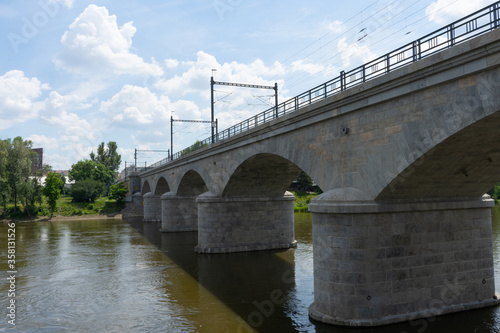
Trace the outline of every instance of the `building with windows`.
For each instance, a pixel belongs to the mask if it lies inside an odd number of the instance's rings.
[[[43,163],[43,148],[35,148],[31,150],[35,153],[31,158],[31,171],[32,173],[36,173],[37,171],[42,169]]]

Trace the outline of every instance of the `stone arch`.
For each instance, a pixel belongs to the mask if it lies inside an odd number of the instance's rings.
[[[146,179],[146,181],[143,182],[145,183],[143,183],[141,192],[143,195],[149,192],[151,192],[151,188],[149,183]]]
[[[208,191],[208,187],[207,187],[206,183],[200,175],[199,173],[193,170],[190,170],[185,173],[180,182],[177,191],[177,196],[197,196],[203,193]]]
[[[264,195],[270,197],[276,197],[283,196],[289,186],[302,170],[299,167],[287,159],[277,155],[266,153],[260,153],[250,157],[238,166],[231,176],[222,193],[222,197],[259,197]]]
[[[393,179],[377,196],[375,200],[406,199],[431,198],[453,198],[480,197],[500,181],[498,171],[500,167],[500,151],[498,147],[500,136],[498,129],[500,125],[500,111],[480,120],[450,136],[416,159]]]
[[[155,194],[157,195],[161,195],[165,193],[170,192],[170,187],[166,179],[162,176],[163,177],[160,177],[156,185]]]

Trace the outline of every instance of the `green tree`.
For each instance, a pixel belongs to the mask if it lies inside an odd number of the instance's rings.
[[[500,183],[499,183],[487,192],[495,201],[495,203],[499,203],[500,201]]]
[[[8,156],[11,144],[9,140],[0,140],[0,199],[2,202],[4,215],[7,211],[7,203],[10,199],[11,193],[10,184],[8,180],[7,166],[8,160]]]
[[[303,171],[299,174],[299,175],[296,180],[299,190],[303,192],[311,191],[311,190],[313,186],[313,182],[311,178]]]
[[[87,180],[93,180],[98,182],[102,184],[101,191],[100,195],[106,195],[111,185],[114,181],[116,176],[115,172],[111,170],[104,165],[100,164],[93,160],[82,160],[84,161],[79,161],[75,164],[73,164],[71,169],[69,173],[69,179],[76,182],[73,186],[82,181]]]
[[[125,200],[128,191],[123,182],[120,182],[116,184],[111,186],[110,190],[110,194],[111,198],[115,200],[119,203],[123,203]]]
[[[32,216],[37,214],[38,210],[36,204],[42,204],[42,196],[43,190],[42,177],[52,171],[51,165],[44,164],[41,169],[32,172],[28,179],[22,188],[22,194],[25,200],[25,211],[28,216]]]
[[[85,179],[76,182],[72,185],[70,191],[70,195],[73,199],[73,201],[78,202],[94,202],[101,194],[103,190],[104,185],[100,182],[93,179]]]
[[[187,148],[186,148],[181,151],[181,156],[182,156],[191,152],[195,151],[204,147],[208,146],[208,144],[206,143],[200,142],[202,141],[197,140],[194,144]]]
[[[53,213],[56,207],[58,198],[60,197],[61,191],[61,186],[64,185],[63,182],[58,174],[51,172],[46,176],[45,185],[43,189],[43,193],[47,198],[51,213],[50,218],[53,218]]]
[[[121,163],[121,155],[117,153],[117,144],[113,141],[108,142],[106,149],[103,142],[99,145],[97,151],[97,155],[92,151],[90,155],[91,160],[95,161],[97,164],[101,164],[115,172],[117,171]]]
[[[97,167],[97,163],[92,160],[83,160],[76,163],[72,165],[71,169],[69,172],[69,180],[77,182],[83,180],[90,179],[94,179],[95,171]]]
[[[31,149],[33,143],[29,140],[25,141],[20,137],[16,137],[11,141],[9,140],[6,169],[9,188],[10,188],[14,203],[14,212],[16,212],[18,199],[27,191],[27,187],[26,183],[28,182],[31,171],[31,158],[34,154]]]
[[[65,194],[65,192],[66,178],[63,173],[60,173],[59,176],[61,180],[61,184],[62,183],[60,187],[60,190],[62,194]]]

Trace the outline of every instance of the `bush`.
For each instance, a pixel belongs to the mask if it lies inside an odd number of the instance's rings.
[[[110,197],[115,200],[116,200],[116,202],[120,203],[124,202],[128,191],[125,186],[123,182],[120,182],[115,185],[112,185],[110,189]]]
[[[81,180],[74,183],[71,187],[70,191],[70,195],[73,199],[74,202],[94,202],[101,194],[103,192],[104,184],[98,181],[91,179]]]

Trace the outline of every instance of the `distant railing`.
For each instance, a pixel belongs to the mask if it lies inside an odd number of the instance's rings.
[[[500,1],[498,1],[446,26],[352,70],[347,72],[341,71],[339,76],[292,98],[278,105],[277,109],[273,107],[226,129],[200,142],[198,150],[213,143],[232,137],[306,106],[373,79],[429,56],[485,33],[497,29],[500,25]],[[147,169],[156,168],[187,154],[181,151],[171,156],[151,165]],[[190,152],[196,150],[191,148]]]

